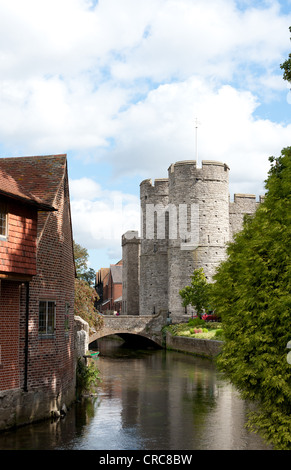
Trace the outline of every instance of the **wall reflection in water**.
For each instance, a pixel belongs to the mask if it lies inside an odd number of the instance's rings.
[[[176,352],[160,350],[131,348],[117,340],[102,339],[98,341],[99,356],[97,362],[103,380],[96,388],[97,396],[83,400],[72,408],[64,419],[51,423],[47,422],[25,427],[16,431],[0,435],[0,449],[52,449],[133,450],[137,449],[152,450],[224,450],[269,449],[257,435],[248,433],[244,427],[248,408],[247,404],[239,398],[234,389],[223,380],[212,361]]]

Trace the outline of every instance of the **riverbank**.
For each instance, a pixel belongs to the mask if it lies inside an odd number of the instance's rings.
[[[182,336],[178,336],[174,335],[168,330],[166,330],[166,349],[185,353],[192,354],[203,357],[212,358],[221,352],[223,342],[218,340],[197,338]]]

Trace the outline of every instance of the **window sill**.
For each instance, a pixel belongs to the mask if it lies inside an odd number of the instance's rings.
[[[54,334],[39,334],[38,337],[38,339],[55,339],[56,337],[56,335]]]

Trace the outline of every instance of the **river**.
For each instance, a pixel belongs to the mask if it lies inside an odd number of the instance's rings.
[[[26,426],[17,430],[0,434],[0,450],[18,450],[22,449],[39,450],[213,450],[263,450],[268,448],[257,435],[246,431],[245,426],[248,405],[239,398],[232,386],[223,379],[216,369],[214,363],[210,360],[172,351],[148,349],[140,350],[127,348],[117,340],[103,339],[98,342],[100,354],[96,360],[102,380],[96,387],[96,396],[89,397],[74,405],[63,419],[53,422],[48,421]]]

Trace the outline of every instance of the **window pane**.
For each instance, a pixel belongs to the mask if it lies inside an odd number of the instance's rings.
[[[48,317],[47,328],[47,332],[48,334],[52,334],[54,333],[55,315],[55,306],[54,302],[48,302]]]
[[[65,332],[68,332],[70,328],[69,321],[69,308],[70,308],[68,303],[66,303],[65,316],[65,320],[64,324]]]
[[[5,208],[5,205],[1,204],[0,205],[0,236],[7,236],[6,231],[7,223],[6,225],[7,216],[7,212]]]
[[[39,304],[39,332],[45,334],[46,332],[46,302],[41,301]]]
[[[42,334],[46,334],[50,335],[54,334],[55,328],[55,302],[45,301],[40,301],[39,304],[39,333]]]

